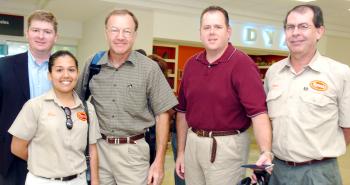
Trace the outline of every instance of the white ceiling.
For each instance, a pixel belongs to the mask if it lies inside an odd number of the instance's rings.
[[[32,11],[36,9],[46,9],[52,11],[59,19],[83,22],[98,14],[103,13],[107,10],[122,5],[123,7],[128,6],[167,11],[180,12],[185,12],[199,14],[206,7],[210,5],[218,5],[228,10],[231,15],[237,15],[243,17],[273,21],[282,22],[286,12],[294,6],[301,3],[294,0],[0,0],[0,13],[9,13],[14,14],[27,15]],[[350,6],[350,0],[319,0],[311,3],[318,5],[323,9],[325,22],[326,27],[331,28],[332,30],[350,34]]]

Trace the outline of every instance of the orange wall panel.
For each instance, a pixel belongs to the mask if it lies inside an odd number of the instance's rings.
[[[178,68],[179,70],[183,70],[186,62],[190,57],[199,52],[205,49],[200,47],[184,46],[179,46],[178,59]]]

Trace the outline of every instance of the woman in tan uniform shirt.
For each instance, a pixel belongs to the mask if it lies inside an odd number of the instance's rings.
[[[13,154],[25,160],[28,160],[28,172],[26,181],[26,185],[48,184],[53,185],[67,184],[72,185],[86,185],[86,162],[84,152],[87,142],[87,133],[88,129],[87,116],[84,111],[84,106],[79,98],[73,89],[77,83],[78,73],[78,63],[75,57],[69,51],[58,51],[51,56],[49,60],[49,78],[52,82],[53,89],[41,96],[29,100],[24,106],[9,130],[13,137],[11,148]],[[96,142],[101,136],[99,130],[97,119],[93,106],[87,102],[90,117],[89,134],[89,148],[91,160],[91,169],[92,185],[98,185],[98,171]]]

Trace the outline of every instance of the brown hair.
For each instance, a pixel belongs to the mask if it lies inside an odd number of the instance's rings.
[[[28,28],[29,30],[29,26],[30,27],[33,20],[44,21],[52,24],[55,32],[57,33],[57,26],[58,24],[55,16],[50,12],[43,10],[36,10],[29,16],[27,22]]]
[[[300,5],[296,6],[287,12],[287,16],[286,14],[283,24],[285,30],[287,22],[288,17],[291,12],[305,13],[308,9],[312,11],[314,15],[313,16],[313,23],[316,28],[321,28],[319,27],[324,26],[323,14],[321,9],[319,6],[308,4],[302,4],[304,5]]]
[[[111,16],[118,15],[129,15],[131,16],[133,20],[135,25],[135,30],[133,31],[137,31],[138,27],[138,21],[135,15],[130,11],[126,9],[122,9],[120,10],[114,9],[116,10],[111,11],[107,16],[105,19],[105,26],[107,26],[108,21]]]
[[[228,12],[223,8],[219,6],[210,6],[206,8],[206,10],[205,8],[201,14],[200,21],[200,25],[202,25],[202,20],[205,13],[209,12],[213,12],[217,11],[222,13],[224,15],[225,19],[226,26],[229,27],[229,19]]]
[[[161,69],[161,70],[166,78],[167,76],[167,63],[163,58],[156,54],[152,54],[148,56],[148,57],[157,63]]]

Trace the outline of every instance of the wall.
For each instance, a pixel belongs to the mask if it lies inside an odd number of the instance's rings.
[[[78,40],[82,37],[82,23],[74,21],[62,20],[58,20],[58,36],[57,44],[70,45],[75,46],[78,44]],[[11,41],[26,42],[26,40],[25,36],[21,37],[0,35],[0,41]],[[27,17],[25,17],[25,22],[24,29],[26,32],[27,28],[27,25],[26,20],[27,22]]]
[[[84,63],[88,57],[92,55],[96,52],[102,50],[106,50],[108,47],[105,36],[104,27],[105,18],[110,11],[106,11],[96,16],[92,19],[88,21],[83,24],[83,30],[84,30],[82,38],[79,43],[78,48],[78,59],[80,62],[82,68],[82,63]],[[153,12],[149,10],[144,10],[133,8],[127,8],[134,13],[137,18],[139,22],[139,26],[135,43],[133,48],[138,49],[143,48],[149,55],[152,51],[153,37]],[[115,6],[119,9],[126,8],[122,6]]]
[[[325,54],[327,56],[345,64],[350,65],[350,39],[348,38],[344,38],[333,36],[331,37],[327,37],[327,48]]]

